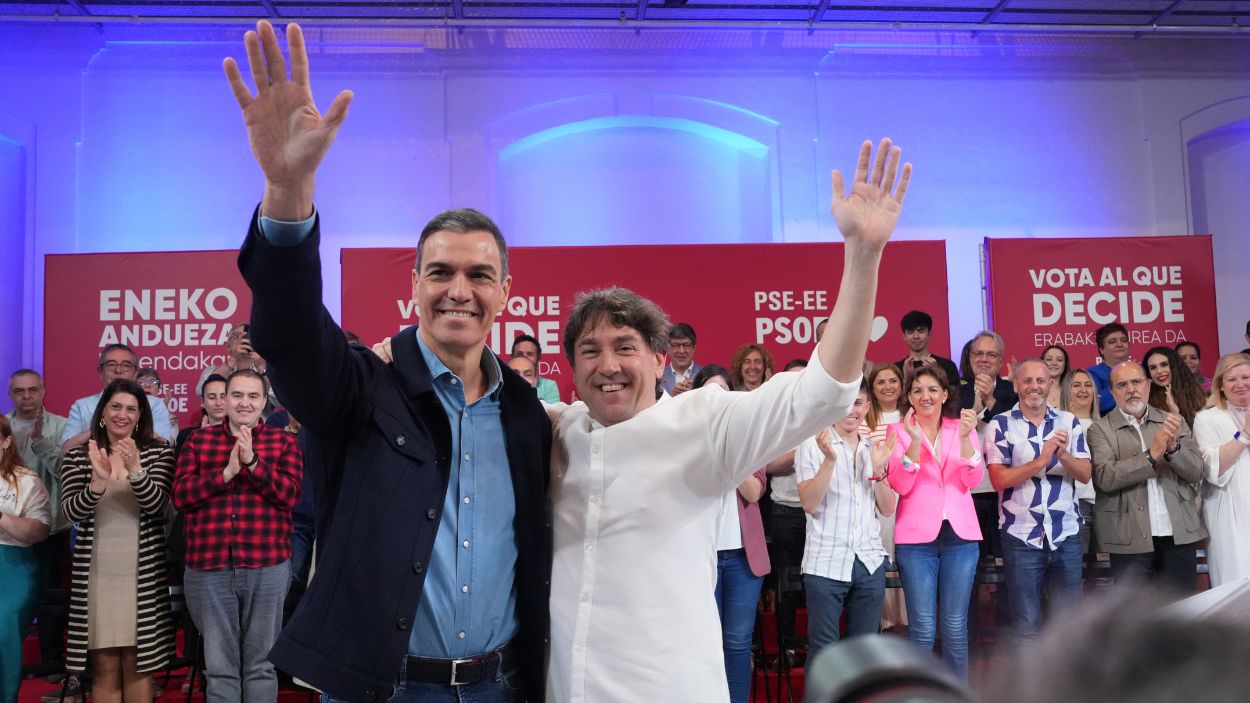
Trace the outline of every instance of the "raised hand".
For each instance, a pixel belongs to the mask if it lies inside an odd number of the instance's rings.
[[[246,32],[245,44],[250,72],[256,87],[255,97],[248,89],[233,58],[225,58],[223,65],[231,89],[242,110],[251,148],[267,180],[261,213],[276,219],[298,221],[311,216],[315,172],[333,141],[346,116],[353,94],[349,91],[339,92],[323,116],[316,108],[310,88],[308,60],[301,28],[292,22],[286,31],[291,63],[290,79],[274,28],[267,20],[258,21],[256,32]]]
[[[1165,387],[1166,402],[1169,412],[1175,414],[1179,414],[1180,410],[1174,399],[1170,384]]]
[[[132,476],[140,471],[139,452],[137,445],[133,438],[127,437],[113,443],[113,451],[121,456],[122,462],[122,467],[126,476]]]
[[[977,374],[974,380],[975,390],[978,403],[981,407],[992,408],[996,400],[993,395],[993,391],[996,383],[994,378],[987,374]]]
[[[43,412],[41,410],[35,413],[35,418],[32,423],[29,435],[31,440],[43,439]]]
[[[832,431],[827,428],[819,433],[816,437],[817,444],[826,459],[832,460],[836,459],[834,452],[832,438]]]
[[[242,468],[239,456],[240,452],[239,444],[237,442],[231,449],[226,467],[223,470],[223,480],[228,483],[239,474]]]
[[[1149,450],[1152,455],[1157,459],[1170,450],[1176,441],[1182,419],[1178,414],[1169,414],[1165,419],[1161,427],[1156,433]]]
[[[872,157],[872,141],[862,143],[850,193],[846,193],[843,175],[837,169],[832,172],[832,211],[839,229],[848,245],[862,245],[872,251],[879,251],[885,246],[897,223],[912,171],[911,163],[904,164],[899,174],[900,149],[893,146],[891,140],[887,138],[881,141],[874,164]]]

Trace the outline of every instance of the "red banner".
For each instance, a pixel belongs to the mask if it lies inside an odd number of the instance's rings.
[[[1005,340],[1008,355],[1021,359],[1039,355],[1050,343],[1067,349],[1072,366],[1088,367],[1099,360],[1093,332],[1103,324],[1120,321],[1129,331],[1132,357],[1139,360],[1150,347],[1160,345],[1171,347],[1184,340],[1195,340],[1205,351],[1202,372],[1209,377],[1217,360],[1218,335],[1211,237],[1189,236],[1072,239],[986,239],[991,325]]]
[[[691,323],[698,335],[696,362],[728,366],[733,350],[745,342],[761,343],[773,354],[778,370],[790,359],[810,357],[816,324],[827,317],[837,290],[843,263],[843,244],[824,243],[522,248],[510,249],[510,265],[514,280],[510,297],[487,342],[494,352],[507,355],[512,339],[523,332],[537,337],[543,352],[539,374],[559,383],[563,399],[569,399],[574,380],[562,349],[563,326],[578,292],[613,285],[625,286],[656,301],[674,321]],[[891,242],[883,258],[870,358],[880,361],[901,359],[907,353],[897,326],[902,315],[916,307],[930,313],[935,321],[931,350],[946,355],[949,348],[945,244],[938,242]],[[411,295],[411,273],[416,252],[410,249],[343,249],[342,254],[343,325],[370,344],[418,321]]]
[[[228,332],[233,323],[248,320],[252,298],[236,267],[237,251],[219,251],[54,255],[46,257],[44,367],[47,384],[46,406],[63,415],[75,399],[98,392],[102,385],[97,369],[99,350],[111,343],[127,344],[138,354],[140,367],[155,367],[161,379],[165,403],[184,427],[199,418],[199,403],[195,387],[203,368],[224,362]]]

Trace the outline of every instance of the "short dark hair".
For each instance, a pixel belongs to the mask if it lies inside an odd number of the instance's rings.
[[[960,399],[957,390],[939,365],[927,364],[907,369],[903,385],[901,397],[902,407],[910,405],[910,389],[917,379],[924,376],[928,376],[936,380],[941,387],[946,391],[948,396],[941,410],[942,418],[958,418],[960,414]]]
[[[239,368],[229,374],[226,378],[227,390],[235,378],[243,377],[254,378],[260,380],[262,384],[263,393],[267,396],[269,391],[269,383],[265,375],[251,368]]]
[[[420,271],[424,242],[436,232],[447,231],[462,234],[481,231],[491,234],[499,250],[501,261],[501,277],[507,277],[509,272],[509,256],[506,243],[498,227],[489,217],[474,209],[465,208],[449,210],[441,213],[429,221],[421,232],[416,250],[415,270]]]
[[[159,372],[153,367],[140,367],[136,373],[136,379],[147,376],[155,378],[159,383],[160,379]]]
[[[101,449],[110,449],[110,443],[107,431],[102,422],[104,408],[108,405],[114,395],[121,393],[129,394],[136,398],[139,409],[139,419],[134,428],[133,437],[137,445],[142,449],[156,443],[165,443],[163,439],[154,434],[153,414],[145,392],[137,382],[127,379],[116,379],[106,386],[92,416],[89,428],[90,436]]]
[[[1173,349],[1179,354],[1180,348],[1187,346],[1193,347],[1196,355],[1200,358],[1202,354],[1200,346],[1197,342],[1189,340],[1178,342]]]
[[[210,383],[217,383],[219,382],[228,385],[228,379],[221,374],[213,373],[206,378],[201,386],[200,395],[201,401],[204,398],[205,390]]]
[[[900,321],[900,327],[903,332],[916,329],[923,328],[931,331],[933,328],[933,319],[929,314],[918,310],[912,310],[905,314]]]
[[[527,342],[532,344],[536,347],[538,360],[542,358],[542,348],[535,337],[528,334],[520,334],[513,340],[510,352],[514,357],[516,354],[516,348],[519,343]]]
[[[565,327],[563,342],[566,356],[570,363],[574,362],[576,345],[583,332],[604,319],[617,326],[631,328],[640,333],[652,351],[664,353],[668,352],[668,319],[657,304],[621,286],[579,293]]]
[[[98,362],[98,368],[103,368],[105,361],[105,356],[110,352],[116,350],[124,350],[137,360],[138,356],[130,346],[119,343],[115,343],[105,346],[100,352]]]
[[[1123,333],[1128,337],[1128,330],[1124,325],[1118,322],[1111,322],[1100,327],[1096,330],[1095,335],[1096,347],[1101,351],[1104,345],[1106,338],[1117,332]]]
[[[10,374],[10,382],[18,376],[29,375],[33,375],[40,379],[41,384],[43,382],[43,378],[38,372],[33,369],[27,368],[22,368],[15,371]]]
[[[675,339],[689,339],[691,343],[697,345],[697,337],[695,331],[692,326],[684,322],[679,322],[670,327],[668,335],[670,340]]]
[[[809,362],[808,358],[795,358],[786,363],[783,368],[783,371],[789,371],[796,368],[804,368],[808,366]]]
[[[725,379],[728,384],[730,390],[734,390],[735,387],[732,375],[726,368],[716,364],[709,364],[702,367],[695,377],[692,383],[692,388],[699,388],[706,384],[710,379],[719,376]]]

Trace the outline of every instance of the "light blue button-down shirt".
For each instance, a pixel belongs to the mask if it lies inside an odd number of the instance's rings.
[[[409,643],[410,655],[440,658],[464,658],[492,651],[505,645],[517,632],[515,577],[517,554],[514,529],[515,500],[499,405],[502,375],[497,357],[487,351],[482,358],[488,382],[487,392],[471,405],[466,403],[462,381],[427,347],[418,334],[418,345],[431,375],[433,389],[447,415],[452,438],[449,482],[439,527]],[[310,236],[315,216],[295,223],[260,217],[260,230],[265,239],[278,246],[294,246]]]

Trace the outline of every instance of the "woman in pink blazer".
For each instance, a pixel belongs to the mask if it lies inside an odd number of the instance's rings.
[[[970,490],[982,480],[984,469],[974,414],[969,410],[958,412],[958,399],[943,371],[934,365],[926,365],[909,370],[905,382],[907,411],[902,422],[889,426],[899,441],[890,461],[888,480],[899,496],[895,530],[896,555],[907,600],[910,640],[926,651],[932,651],[940,620],[943,658],[964,680],[968,674],[967,614],[982,538]]]

